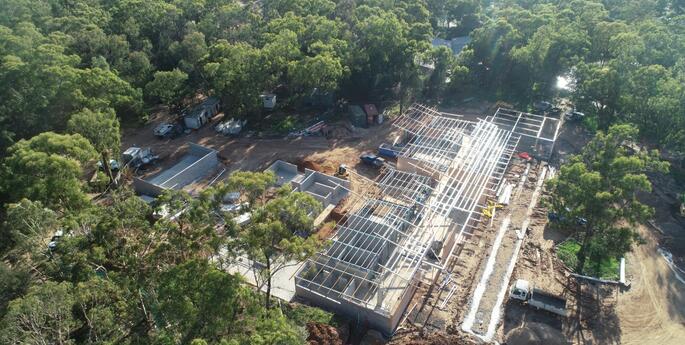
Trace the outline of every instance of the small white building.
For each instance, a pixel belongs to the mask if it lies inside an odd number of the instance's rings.
[[[270,110],[274,109],[276,105],[276,96],[277,95],[269,93],[271,94],[264,94],[260,95],[261,100],[262,99],[264,108]]]

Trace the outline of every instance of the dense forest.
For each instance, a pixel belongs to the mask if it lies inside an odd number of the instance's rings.
[[[282,189],[267,203],[262,196],[274,181],[270,174],[238,173],[196,199],[181,194],[167,195],[149,207],[126,188],[109,191],[106,197],[93,198],[93,186],[85,183],[84,172],[120,153],[120,128],[144,124],[153,108],[163,105],[178,110],[194,94],[216,95],[233,114],[262,122],[260,94],[280,90],[283,107],[294,106],[314,90],[335,93],[338,99],[401,102],[454,103],[469,97],[506,101],[527,109],[535,100],[567,97],[587,116],[584,121],[589,130],[605,130],[616,124],[633,123],[644,142],[680,160],[685,152],[685,0],[258,0],[0,0],[0,201],[3,205],[0,214],[0,343],[7,344],[177,344],[300,344],[306,340],[305,321],[331,317],[316,309],[291,310],[271,303],[270,296],[255,292],[242,279],[221,269],[222,262],[243,254],[267,263],[276,256],[302,257],[314,252],[322,243],[293,235],[296,229],[311,228],[310,214],[319,207],[311,198]],[[242,229],[217,210],[223,193],[236,189],[249,196],[255,217],[249,228]],[[472,40],[458,56],[446,47],[432,47],[433,37],[448,39],[468,35]],[[575,80],[570,91],[554,88],[560,74]],[[171,213],[184,210],[179,218],[158,220],[152,215],[162,208]]]

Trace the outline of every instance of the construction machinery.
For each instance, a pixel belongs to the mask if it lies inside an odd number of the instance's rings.
[[[491,200],[489,200],[488,203],[488,207],[482,210],[483,215],[489,218],[492,218],[494,214],[496,209],[500,209],[504,206]]]
[[[159,159],[159,156],[153,154],[152,150],[149,148],[130,147],[122,153],[122,157],[125,164],[134,168],[138,168],[144,165],[150,164]]]
[[[534,287],[530,282],[519,278],[512,286],[509,293],[510,298],[522,301],[535,308],[545,310],[561,316],[567,316],[566,299],[554,295]]]
[[[346,179],[349,177],[349,173],[345,164],[341,164],[334,175],[336,177]]]
[[[398,156],[398,150],[396,149],[391,145],[384,143],[383,143],[379,146],[378,151],[378,155],[386,157],[392,159],[396,159]]]
[[[575,111],[575,109],[571,111],[570,111],[565,114],[565,120],[571,122],[577,122],[583,120],[583,119],[585,116],[585,114],[581,112]]]

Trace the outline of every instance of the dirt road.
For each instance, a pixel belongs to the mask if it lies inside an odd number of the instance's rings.
[[[649,230],[643,228],[641,231],[647,243],[636,248],[627,256],[628,266],[628,273],[632,281],[630,290],[620,294],[618,298],[617,311],[621,331],[620,344],[661,345],[676,345],[685,344],[685,285],[677,279],[664,259],[657,251],[657,244],[656,240]]]

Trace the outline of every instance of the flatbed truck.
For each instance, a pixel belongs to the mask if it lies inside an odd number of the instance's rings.
[[[518,279],[512,286],[509,292],[510,298],[522,301],[528,305],[540,309],[545,310],[564,317],[568,315],[568,311],[566,307],[567,302],[566,299],[559,297],[534,287],[528,280]]]

